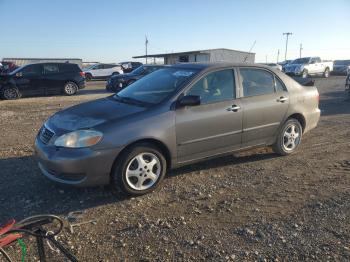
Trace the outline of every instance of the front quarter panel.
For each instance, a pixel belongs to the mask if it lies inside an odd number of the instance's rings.
[[[124,148],[138,141],[149,139],[156,140],[166,146],[170,154],[173,163],[176,163],[176,145],[175,122],[175,116],[174,111],[170,110],[169,108],[156,109],[135,115],[127,119],[124,119],[120,121],[110,122],[103,124],[97,128],[102,131],[104,135],[103,139],[97,146],[105,149],[114,148]]]

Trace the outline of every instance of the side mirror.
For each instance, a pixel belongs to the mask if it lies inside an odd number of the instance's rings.
[[[177,103],[178,107],[191,106],[201,105],[200,104],[200,98],[199,96],[191,95],[186,95],[188,96],[183,96],[179,99]]]

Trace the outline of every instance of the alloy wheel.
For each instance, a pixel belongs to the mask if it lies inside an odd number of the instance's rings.
[[[76,87],[74,83],[67,83],[65,86],[65,90],[66,94],[71,95],[75,94],[76,90]]]
[[[286,127],[283,137],[283,146],[284,150],[288,151],[292,151],[299,145],[301,136],[301,131],[298,126],[294,124],[291,124]]]
[[[145,152],[137,155],[131,159],[126,168],[126,181],[129,187],[135,190],[141,191],[146,190],[152,187],[158,180],[160,176],[161,172],[161,163],[159,159],[156,155],[152,153]]]
[[[7,88],[3,91],[3,95],[5,99],[9,100],[16,99],[18,96],[17,90],[14,88]]]

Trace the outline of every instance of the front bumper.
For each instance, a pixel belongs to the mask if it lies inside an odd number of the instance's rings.
[[[44,176],[58,183],[83,187],[90,186],[107,185],[110,181],[110,175],[113,164],[121,149],[95,150],[88,148],[79,148],[75,149],[65,148],[60,148],[50,145],[46,145],[38,138],[35,139],[35,154],[40,169]]]

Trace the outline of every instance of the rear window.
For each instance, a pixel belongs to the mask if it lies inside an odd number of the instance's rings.
[[[252,96],[256,96],[260,95],[271,94],[275,92],[275,85],[274,76],[270,73],[265,70],[249,68],[241,68],[240,71],[244,95],[245,97]]]
[[[59,64],[59,68],[60,72],[79,72],[81,71],[80,67],[76,64],[72,64],[66,63],[68,64]]]

